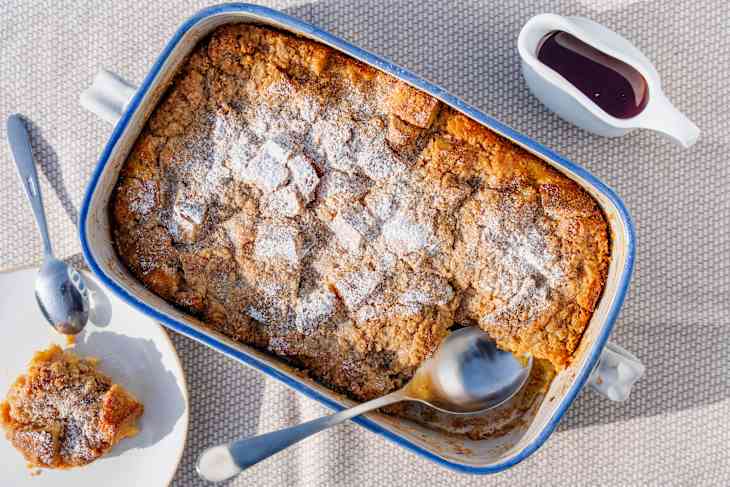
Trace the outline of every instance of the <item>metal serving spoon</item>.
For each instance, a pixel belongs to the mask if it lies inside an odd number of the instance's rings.
[[[532,358],[520,361],[510,353],[498,349],[493,341],[486,333],[475,327],[466,327],[453,332],[446,338],[432,357],[422,363],[409,383],[399,390],[349,409],[292,427],[250,438],[239,439],[229,444],[209,447],[200,454],[196,467],[198,474],[206,480],[216,482],[227,480],[245,469],[311,435],[361,414],[401,401],[418,401],[444,412],[463,415],[480,413],[503,404],[518,392],[526,382],[532,366]]]
[[[44,260],[35,282],[35,296],[41,311],[51,325],[58,331],[65,334],[78,334],[88,322],[89,306],[87,289],[80,274],[72,267],[53,257],[35,164],[33,159],[29,134],[24,123],[19,115],[15,114],[9,117],[7,123],[7,136],[21,182],[35,216],[36,222],[42,238],[44,254]]]

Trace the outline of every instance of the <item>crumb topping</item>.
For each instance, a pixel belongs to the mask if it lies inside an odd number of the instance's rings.
[[[523,150],[428,95],[320,44],[262,27],[241,25],[220,27],[193,52],[150,119],[125,164],[111,204],[116,249],[130,270],[152,290],[230,336],[263,348],[309,370],[313,377],[363,400],[387,392],[403,384],[456,324],[476,324],[492,334],[502,348],[547,359],[560,369],[570,361],[604,285],[609,257],[607,224],[597,204],[578,185]]]

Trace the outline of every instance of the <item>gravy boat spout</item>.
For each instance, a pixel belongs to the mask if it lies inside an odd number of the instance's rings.
[[[684,147],[689,147],[697,141],[700,132],[697,126],[672,105],[662,90],[659,74],[649,59],[625,38],[597,23],[582,17],[565,17],[553,14],[540,14],[530,19],[523,28],[518,39],[518,50],[522,59],[522,71],[530,91],[551,110],[564,119],[588,131],[602,136],[617,137],[637,128],[650,129],[667,136]],[[563,31],[598,50],[629,65],[642,75],[648,88],[648,102],[641,112],[630,118],[617,118],[607,113],[559,73],[538,60],[537,53],[541,40],[553,31]]]
[[[639,116],[635,117],[636,127],[653,130],[667,136],[686,148],[692,146],[699,139],[700,130],[691,120],[676,108],[671,103],[661,91],[652,95],[650,93],[650,100],[646,107]]]

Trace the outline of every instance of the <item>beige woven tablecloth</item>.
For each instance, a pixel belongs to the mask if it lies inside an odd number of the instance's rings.
[[[356,1],[326,0],[317,2],[281,1],[271,4],[408,67],[588,168],[618,191],[635,217],[638,233],[638,260],[631,290],[612,338],[637,354],[647,366],[647,374],[626,404],[610,403],[589,390],[580,395],[551,439],[534,455],[510,471],[484,478],[448,472],[351,423],[330,430],[244,473],[232,485],[681,485],[728,485],[730,477],[730,284],[730,109],[730,8],[726,0],[696,1],[567,0],[554,2],[373,0]],[[68,256],[79,252],[75,223],[84,185],[112,128],[79,107],[78,94],[100,67],[112,68],[138,84],[178,24],[206,3],[169,0],[156,4],[124,0],[102,1],[0,0],[0,118],[17,111],[32,119],[34,151],[40,164],[51,233],[58,254]],[[527,91],[519,72],[515,38],[527,18],[541,12],[588,16],[627,36],[655,62],[669,97],[703,129],[699,142],[689,150],[680,149],[650,132],[637,132],[619,139],[605,139],[584,133],[547,112]],[[172,336],[188,376],[191,419],[186,453],[174,481],[176,485],[200,485],[193,471],[193,458],[205,445],[276,428],[326,413],[324,408],[277,383],[183,337]],[[0,270],[38,262],[41,248],[15,176],[7,146],[0,141]]]

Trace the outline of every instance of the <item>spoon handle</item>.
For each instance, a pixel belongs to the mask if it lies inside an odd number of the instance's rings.
[[[196,468],[199,476],[208,481],[219,482],[230,478],[238,474],[245,469],[314,434],[351,418],[381,407],[408,399],[403,392],[399,390],[382,397],[375,399],[337,413],[277,431],[249,438],[239,439],[227,445],[220,445],[207,448],[199,456]]]
[[[23,121],[19,115],[13,114],[7,119],[7,135],[10,147],[14,157],[19,177],[34,214],[43,242],[44,254],[50,256],[52,251],[42,199],[35,164],[33,159],[29,134]]]

